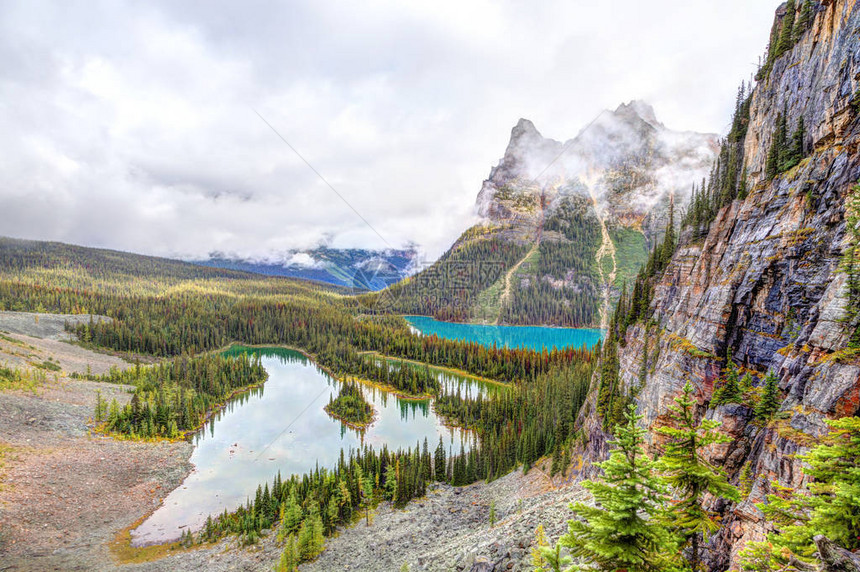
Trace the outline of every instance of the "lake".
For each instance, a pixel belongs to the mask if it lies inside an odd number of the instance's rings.
[[[197,531],[209,516],[236,508],[254,495],[258,485],[271,481],[278,472],[285,478],[292,474],[309,472],[316,466],[330,468],[336,465],[341,450],[359,449],[364,443],[378,449],[385,445],[392,449],[413,447],[427,438],[432,452],[440,438],[455,452],[459,452],[461,444],[468,450],[473,434],[444,426],[432,410],[429,400],[406,400],[372,387],[362,386],[366,399],[372,403],[377,414],[376,421],[363,433],[349,428],[326,414],[323,408],[338,391],[339,383],[299,352],[278,348],[252,348],[233,347],[229,352],[246,352],[260,356],[269,377],[265,384],[233,400],[211,418],[194,437],[195,446],[190,459],[195,467],[181,485],[167,496],[162,505],[132,533],[132,545],[139,546],[176,540],[186,528]],[[481,384],[471,378],[459,381],[475,392],[481,391]],[[449,373],[445,384],[454,383],[457,376]]]
[[[481,343],[487,347],[526,348],[539,351],[545,349],[587,346],[591,348],[601,340],[603,333],[601,329],[571,328],[562,328],[539,326],[510,326],[484,325],[444,322],[426,316],[404,316],[408,323],[420,333],[426,335],[436,335],[442,338]]]

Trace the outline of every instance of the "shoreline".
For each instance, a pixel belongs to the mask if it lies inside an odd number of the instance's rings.
[[[448,324],[453,324],[469,326],[494,327],[515,328],[543,328],[561,330],[561,329],[578,330],[590,330],[603,332],[604,331],[599,325],[593,326],[562,326],[551,324],[493,324],[477,322],[464,322],[441,320],[432,315],[414,314],[400,314],[399,316],[407,320],[411,317],[418,317],[431,319],[439,323]]]
[[[390,361],[400,362],[400,361],[417,365],[426,365],[428,368],[451,373],[477,381],[495,385],[502,387],[509,388],[513,386],[515,382],[511,381],[494,380],[494,379],[472,374],[460,369],[426,363],[421,361],[404,358],[400,358],[383,354],[376,351],[370,350],[371,351],[359,352],[364,355],[370,355]]]
[[[372,414],[369,421],[365,422],[354,422],[350,421],[336,413],[332,412],[329,408],[329,405],[325,405],[323,409],[330,417],[339,421],[343,424],[352,429],[363,433],[378,420],[378,415],[376,410],[371,403]]]

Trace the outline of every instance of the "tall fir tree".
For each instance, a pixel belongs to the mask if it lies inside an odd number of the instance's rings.
[[[690,548],[689,562],[692,570],[699,570],[700,560],[700,541],[707,541],[707,537],[719,529],[718,516],[705,508],[705,495],[736,501],[740,499],[737,489],[728,482],[725,472],[706,460],[703,453],[710,445],[729,442],[729,437],[717,430],[721,424],[716,421],[704,419],[700,422],[696,422],[696,402],[694,398],[692,385],[688,380],[683,389],[683,393],[675,399],[675,404],[669,407],[669,416],[675,426],[659,427],[656,432],[668,438],[659,466],[665,479],[672,489],[677,500],[666,514],[667,522],[671,528],[678,532]]]
[[[666,485],[655,472],[655,462],[649,459],[644,452],[645,430],[637,425],[642,416],[637,416],[635,406],[631,404],[625,414],[626,423],[615,428],[615,441],[608,460],[599,464],[604,474],[602,481],[587,481],[582,484],[594,495],[595,507],[579,503],[571,507],[579,518],[569,521],[569,532],[560,538],[559,544],[569,549],[572,555],[583,560],[598,570],[637,572],[651,572],[678,569],[677,540],[663,522],[666,499]]]
[[[762,422],[767,423],[779,409],[781,402],[779,394],[778,381],[776,375],[770,370],[766,377],[762,397],[756,406],[754,411],[756,419]]]
[[[440,435],[438,446],[435,451],[434,458],[435,476],[435,480],[443,482],[447,480],[446,467],[446,456],[442,439]]]
[[[812,479],[806,491],[799,491],[773,483],[774,494],[768,495],[767,502],[756,505],[777,529],[768,536],[768,541],[749,543],[746,550],[741,553],[744,569],[765,572],[772,570],[786,570],[785,566],[794,556],[812,562],[817,551],[813,536],[822,535],[848,551],[857,551],[860,547],[860,456],[860,417],[844,417],[836,420],[826,420],[832,431],[822,439],[821,444],[799,457],[805,464],[804,472]]]
[[[711,402],[713,406],[731,403],[740,403],[743,397],[739,382],[739,374],[733,360],[731,347],[727,351],[725,374],[725,379],[721,386],[714,391]]]

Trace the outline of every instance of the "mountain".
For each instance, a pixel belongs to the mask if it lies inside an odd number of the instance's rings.
[[[756,505],[778,490],[776,486],[801,488],[811,480],[798,457],[830,430],[824,421],[860,414],[860,350],[858,340],[860,289],[856,264],[860,235],[856,225],[860,187],[860,46],[856,35],[860,25],[860,8],[854,0],[828,0],[784,5],[777,10],[769,51],[752,93],[739,96],[732,132],[723,143],[718,166],[705,189],[699,190],[679,237],[677,248],[661,272],[656,261],[653,276],[637,284],[632,301],[621,305],[606,340],[600,378],[580,415],[587,475],[589,463],[605,458],[613,404],[634,400],[649,430],[667,424],[667,408],[689,380],[693,385],[698,403],[696,415],[720,421],[732,442],[711,448],[709,461],[724,468],[732,482],[741,486],[741,503],[712,502],[708,508],[722,515],[720,532],[712,536],[705,550],[709,570],[737,569],[741,551],[752,541],[761,541],[775,527]],[[778,377],[779,411],[770,419],[755,415],[768,371]],[[725,402],[715,399],[715,390],[726,386],[731,369],[750,374],[752,385]]]
[[[269,278],[236,269],[207,267],[178,260],[105,249],[87,247],[56,242],[26,240],[0,236],[0,281],[12,286],[16,294],[10,298],[21,297],[7,304],[0,303],[0,310],[45,311],[39,307],[34,307],[19,290],[35,286],[39,288],[49,287],[54,292],[66,290],[79,294],[91,290],[113,294],[120,293],[137,296],[158,296],[176,289],[180,291],[189,284],[223,281],[241,292],[244,284],[248,287],[265,286],[284,295],[295,295],[322,292],[352,293],[351,289],[302,280]],[[74,307],[65,311],[80,313],[87,308]]]
[[[523,118],[514,126],[505,154],[484,182],[475,203],[480,222],[465,232],[434,266],[378,295],[366,298],[367,304],[401,312],[427,314],[443,319],[489,323],[601,326],[625,283],[630,284],[665,227],[670,204],[679,211],[687,205],[693,185],[708,175],[719,146],[717,135],[672,131],[658,121],[651,106],[636,100],[601,113],[574,138],[564,143],[543,137],[531,122]]]
[[[417,251],[413,249],[389,250],[339,249],[320,246],[314,249],[302,251],[291,251],[281,260],[264,259],[260,260],[239,258],[220,253],[214,253],[209,259],[193,261],[194,264],[211,267],[237,270],[271,276],[281,276],[323,282],[363,290],[380,290],[402,279],[410,274],[417,258]]]

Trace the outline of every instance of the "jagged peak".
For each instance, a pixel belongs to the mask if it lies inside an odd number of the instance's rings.
[[[665,127],[657,118],[653,107],[648,103],[642,100],[634,100],[627,103],[621,103],[614,112],[614,114],[623,117],[627,117],[634,115],[652,126],[656,128],[663,128]]]
[[[520,118],[517,123],[512,129],[511,134],[511,140],[518,139],[524,136],[535,137],[542,137],[539,131],[537,130],[532,121],[524,118]]]

